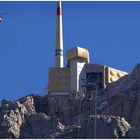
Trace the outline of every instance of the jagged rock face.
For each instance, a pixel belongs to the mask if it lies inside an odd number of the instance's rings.
[[[2,100],[2,109],[0,115],[0,138],[5,137],[7,137],[7,135],[11,138],[18,138],[19,136],[20,129],[20,125],[21,125],[24,119],[24,114],[28,112],[27,111],[25,107],[18,102],[13,103],[13,102],[5,100]]]
[[[0,138],[53,138],[55,133],[57,132],[61,132],[64,128],[64,127],[58,120],[55,116],[50,117],[43,113],[36,113],[36,109],[34,105],[34,96],[27,96],[25,97],[24,97],[15,102],[10,101],[6,100],[2,100],[2,105],[0,115]]]
[[[45,97],[37,96],[33,96],[34,100],[34,105],[36,109],[37,114],[38,113],[42,112],[48,115],[49,116],[55,115],[55,116],[59,117],[61,121],[64,121],[69,119],[73,117],[78,115],[80,113],[88,111],[90,107],[89,108],[90,102],[86,99],[84,99],[82,95],[78,95],[74,93],[73,92],[71,96],[43,96]]]
[[[140,110],[139,112],[140,104],[140,64],[138,64],[134,69],[130,75],[124,77],[110,85],[107,89],[106,92],[107,93],[109,97],[108,98],[108,107],[103,111],[101,112],[104,114],[108,114],[117,115],[125,117],[125,118],[131,125],[136,127],[140,127]]]
[[[62,120],[64,120],[70,118],[73,114],[73,112],[77,112],[73,110],[74,108],[75,102],[72,102],[72,101],[71,97],[67,96],[43,96],[45,97],[37,96],[32,97],[34,98],[34,103],[36,110],[37,113],[43,112],[44,113],[48,115],[48,116],[52,116],[54,115],[58,117]]]
[[[30,114],[35,113],[36,113],[36,110],[34,104],[34,100],[32,96],[29,96],[19,99],[19,101],[22,105],[26,106],[25,107],[28,111],[28,113],[32,113]]]
[[[67,130],[66,128],[65,131],[57,136],[57,138],[89,138],[87,139],[94,138],[124,138],[126,137],[126,133],[130,130],[131,130],[131,127],[129,123],[125,121],[125,119],[118,116],[117,117],[113,116],[105,115],[97,115],[96,117],[94,115],[90,115],[83,119],[84,118],[78,118],[81,119],[80,122],[81,123],[75,123],[75,125],[70,125]],[[95,122],[95,118],[96,118],[96,131],[95,132],[94,126]]]
[[[56,117],[50,117],[43,113],[36,113],[38,114],[34,114],[27,116],[26,117],[26,122],[22,125],[21,129],[21,133],[20,138],[53,138],[54,133],[57,131],[61,131],[61,129],[64,129],[64,126],[60,123]]]
[[[68,119],[72,116],[73,112],[73,107],[74,103],[72,103],[72,101],[69,96],[49,96],[48,99],[48,106],[47,110],[48,108],[47,113],[49,115],[55,115],[61,119],[62,120]]]
[[[67,110],[63,110],[67,108],[68,108],[68,114],[70,114],[70,108],[66,107],[69,106],[67,101],[58,103],[54,104],[56,105],[63,108],[62,109],[66,114],[62,114],[61,118],[65,117],[69,120],[62,119],[61,122],[56,116],[55,117],[53,112],[51,112],[52,116],[49,116],[44,113],[37,113],[36,110],[34,102],[35,97],[37,102],[37,96],[28,96],[30,97],[25,97],[16,102],[13,102],[5,100],[2,101],[2,109],[0,115],[0,138],[78,138],[94,138],[92,132],[93,132],[94,120],[94,116],[91,116],[86,113],[81,118],[80,116],[73,120],[72,118],[76,116],[77,112],[71,115],[71,118],[68,118],[67,115]],[[117,138],[123,137],[125,133],[131,129],[131,126],[122,118],[103,116],[99,115],[101,116],[97,116],[97,138]],[[56,100],[58,102],[58,100],[53,97],[52,99],[51,97],[50,103],[52,103]],[[105,130],[107,131],[101,135],[100,131],[101,132]],[[72,103],[77,101],[72,100],[68,100]],[[52,106],[52,109],[56,107]],[[38,99],[40,100],[40,96]],[[44,97],[42,97],[43,99],[44,101]],[[44,112],[46,112],[45,108]]]
[[[19,138],[20,136],[20,128],[23,123],[24,123],[25,119],[25,114],[29,114],[36,113],[35,110],[34,106],[33,105],[33,101],[32,103],[30,102],[27,103],[27,100],[31,99],[32,99],[32,97],[28,97],[28,99],[25,98],[27,97],[23,98],[25,99],[23,103],[23,104],[22,104],[18,101],[14,102],[6,100],[2,100],[2,105],[0,115],[0,138]],[[26,104],[24,105],[23,105],[24,103]],[[32,111],[31,109],[32,107]]]

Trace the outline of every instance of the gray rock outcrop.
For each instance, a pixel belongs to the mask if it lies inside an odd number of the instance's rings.
[[[24,121],[24,115],[29,111],[25,108],[26,107],[18,102],[13,102],[5,100],[2,100],[2,109],[0,115],[0,138],[19,138],[20,134],[20,127]]]
[[[77,123],[66,126],[66,128],[64,132],[59,134],[57,137],[58,138],[86,138],[84,139],[89,138],[87,139],[94,138],[108,138],[106,139],[113,138],[125,138],[128,131],[132,129],[129,123],[125,121],[125,119],[118,116],[114,117],[116,116],[102,115],[97,115],[96,117],[93,115],[89,115],[91,116],[82,117],[78,118],[81,119],[80,122],[77,119]],[[96,130],[95,127],[95,117],[96,119]]]
[[[31,114],[33,115],[26,116],[26,122],[22,125],[21,130],[20,138],[54,138],[54,133],[59,132],[64,129],[64,126],[59,122],[57,118],[52,116],[52,117],[45,115],[47,114],[41,113],[37,113],[35,114]]]
[[[126,76],[115,82],[109,86],[108,87],[106,91],[106,93],[108,96],[108,106],[102,113],[106,114],[117,115],[125,117],[125,118],[132,126],[139,127],[140,125],[140,119],[139,121],[140,113],[139,109],[140,107],[140,70],[140,64],[139,64],[133,69],[132,73],[127,76]]]

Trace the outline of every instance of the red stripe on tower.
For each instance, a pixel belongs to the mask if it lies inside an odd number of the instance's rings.
[[[57,11],[57,15],[62,15],[62,11],[61,13],[62,10],[61,9],[61,3],[62,2],[58,1]]]

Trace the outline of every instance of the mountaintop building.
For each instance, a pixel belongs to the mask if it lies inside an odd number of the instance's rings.
[[[73,92],[83,92],[85,93],[90,92],[94,89],[95,85],[98,89],[105,89],[108,84],[113,82],[124,76],[128,74],[129,73],[119,70],[106,66],[102,64],[91,64],[90,62],[89,55],[89,51],[86,49],[78,46],[67,51],[67,65],[68,66],[64,67],[63,60],[63,41],[62,20],[62,10],[61,3],[59,0],[57,8],[57,20],[56,39],[55,60],[55,67],[51,68],[49,68],[49,73],[48,78],[49,76],[48,85],[48,95],[68,95]]]

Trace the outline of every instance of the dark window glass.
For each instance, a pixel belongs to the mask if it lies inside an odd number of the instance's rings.
[[[87,91],[90,91],[95,89],[95,88],[94,84],[95,82],[99,89],[102,89],[103,87],[102,83],[103,79],[103,73],[101,72],[92,73],[94,72],[90,73],[86,73],[86,80],[87,84],[86,82],[87,86]]]

